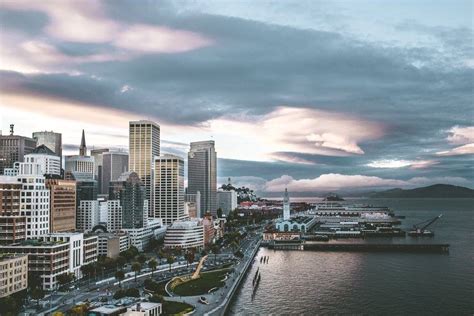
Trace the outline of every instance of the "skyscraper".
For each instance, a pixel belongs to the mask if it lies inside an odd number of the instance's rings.
[[[50,232],[54,233],[59,232],[74,231],[76,227],[76,183],[75,181],[59,179],[46,179],[46,186],[50,191]]]
[[[186,217],[184,210],[184,162],[182,158],[174,155],[167,154],[162,156],[156,157],[154,163],[155,167],[154,172],[154,208],[153,217],[162,218],[164,224],[170,225],[175,221],[185,219]]]
[[[54,131],[42,131],[40,132],[34,132],[32,135],[33,139],[35,139],[37,143],[36,146],[39,146],[44,145],[48,148],[58,156],[60,157],[60,161],[61,163],[60,167],[62,168],[62,134],[53,132]]]
[[[15,162],[24,162],[24,155],[31,153],[36,147],[36,142],[34,139],[22,136],[14,135],[13,125],[10,125],[10,135],[0,135],[0,174],[4,174],[4,168],[13,168]]]
[[[152,121],[141,120],[139,121],[133,121],[129,122],[129,170],[137,173],[143,183],[145,190],[145,195],[150,207],[150,216],[153,209],[153,201],[152,197],[153,191],[153,184],[152,175],[153,161],[154,157],[160,155],[160,126]]]
[[[122,228],[127,229],[132,229],[143,228],[148,223],[146,223],[148,216],[148,202],[145,198],[145,194],[143,185],[137,173],[133,172],[125,172],[116,180],[110,182],[109,193],[109,201],[118,200],[122,208]]]
[[[107,152],[102,154],[102,165],[101,180],[99,186],[101,194],[109,194],[109,186],[110,182],[118,179],[123,173],[128,171],[129,157],[128,153],[124,152]]]
[[[99,194],[105,194],[109,193],[107,191],[103,192],[102,188],[104,184],[103,181],[103,154],[110,151],[109,150],[108,148],[102,148],[100,149],[93,149],[92,148],[90,156],[94,158],[95,170],[95,178],[98,182]]]
[[[196,194],[198,190],[201,195],[201,201],[200,205],[201,211],[200,218],[207,212],[211,212],[212,215],[216,215],[217,205],[216,201],[217,181],[217,160],[214,141],[202,141],[191,143],[191,147],[188,156],[188,194]]]

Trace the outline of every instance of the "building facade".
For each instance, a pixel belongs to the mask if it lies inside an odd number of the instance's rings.
[[[49,149],[57,156],[60,157],[60,166],[62,169],[62,134],[53,132],[54,131],[41,131],[39,132],[35,132],[32,134],[32,138],[37,141],[36,142],[36,146],[38,147],[42,145],[46,146]]]
[[[28,285],[28,255],[24,254],[16,255],[7,254],[3,255],[0,254],[0,298],[2,298],[27,289]]]
[[[109,149],[105,148],[101,148],[103,149],[92,149],[90,152],[90,156],[94,158],[94,162],[95,170],[94,174],[95,178],[94,178],[98,183],[98,193],[101,194],[107,193],[108,192],[103,192],[103,188],[102,188],[104,183],[103,180],[103,155],[109,151]]]
[[[74,231],[76,227],[76,182],[71,180],[53,179],[46,179],[46,188],[50,190],[50,232],[54,233],[57,232],[61,232]]]
[[[13,135],[13,126],[11,125],[10,135],[0,135],[0,175],[4,175],[4,168],[13,168],[15,162],[24,162],[24,156],[32,152],[36,147],[36,140],[26,137],[15,135]]]
[[[192,142],[188,156],[188,193],[195,194],[199,191],[201,195],[200,212],[199,217],[201,217],[207,212],[211,212],[211,214],[216,215],[217,205],[216,195],[217,187],[217,159],[214,141],[201,141],[199,142]]]
[[[169,154],[158,157],[155,157],[154,166],[154,208],[153,217],[160,218],[162,219],[165,225],[170,225],[175,221],[187,218],[184,209],[184,162],[182,158],[174,155],[167,155]]]
[[[200,205],[201,199],[199,190],[194,194],[185,193],[185,213],[188,217],[193,218],[198,218],[201,213],[200,209]]]
[[[95,226],[99,224],[100,209],[99,200],[81,200],[79,203],[76,214],[76,228],[81,231],[88,232],[92,231]]]
[[[98,256],[105,256],[111,258],[117,258],[121,252],[125,251],[130,248],[129,238],[127,233],[123,232],[119,232],[115,233],[97,233],[98,241]]]
[[[223,214],[228,215],[229,213],[237,208],[238,204],[237,192],[233,190],[229,190],[231,191],[218,191],[217,194],[217,208],[219,208],[222,210]]]
[[[140,121],[133,121],[129,122],[129,171],[136,172],[143,183],[145,190],[145,196],[150,207],[150,214],[153,209],[153,200],[152,196],[153,192],[153,187],[152,170],[154,157],[160,155],[160,126],[154,122],[142,120]]]
[[[184,249],[191,248],[204,248],[204,227],[199,219],[193,219],[192,220],[176,221],[167,229],[164,241],[164,248],[180,248]]]
[[[26,217],[22,215],[21,206],[21,196],[22,184],[18,182],[17,178],[15,177],[0,176],[0,244],[7,244],[17,242],[26,239]]]
[[[80,156],[74,155],[72,156],[65,156],[65,172],[73,175],[76,179],[87,180],[95,180],[95,162],[93,157],[85,156]]]
[[[124,173],[128,171],[129,157],[128,153],[124,152],[107,152],[102,154],[102,173],[101,182],[99,186],[101,194],[109,194],[109,186],[111,181],[116,181]]]
[[[41,166],[42,174],[50,176],[61,176],[61,158],[48,148],[44,145],[41,145],[36,148],[29,154],[24,157],[25,162],[38,164]]]
[[[109,200],[119,200],[122,208],[122,228],[129,229],[141,228],[146,225],[148,217],[148,202],[146,199],[144,187],[137,173],[133,172],[124,172],[117,180],[110,183],[109,190]]]

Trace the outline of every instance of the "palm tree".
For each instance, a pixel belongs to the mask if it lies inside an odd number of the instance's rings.
[[[188,268],[190,263],[191,264],[194,262],[195,258],[195,253],[192,251],[190,251],[186,253],[187,266]]]
[[[132,265],[132,271],[136,272],[135,273],[135,281],[136,283],[137,275],[141,270],[142,267],[140,263],[138,262],[134,262]]]
[[[220,247],[216,244],[214,244],[213,246],[212,244],[211,250],[214,255],[214,264],[215,264],[217,259],[217,255],[220,251]]]
[[[156,269],[158,264],[156,260],[154,259],[153,259],[149,261],[148,264],[149,268],[153,271],[152,272],[151,276],[153,277],[153,274]]]
[[[123,270],[119,270],[115,272],[115,277],[119,282],[119,287],[121,287],[121,281],[125,278],[125,274]]]
[[[175,258],[171,255],[170,254],[167,258],[167,262],[169,265],[169,270],[171,273],[171,265],[175,262]]]

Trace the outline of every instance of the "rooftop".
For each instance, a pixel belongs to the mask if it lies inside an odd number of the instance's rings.
[[[31,153],[32,154],[41,154],[57,156],[56,153],[55,153],[46,146],[44,144],[35,148]]]

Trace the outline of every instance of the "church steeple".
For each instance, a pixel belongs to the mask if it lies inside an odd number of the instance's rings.
[[[81,142],[79,150],[79,155],[82,156],[87,156],[87,148],[85,138],[85,133],[83,129],[82,131],[82,135]]]

